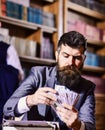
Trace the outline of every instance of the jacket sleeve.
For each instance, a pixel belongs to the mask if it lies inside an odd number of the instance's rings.
[[[93,86],[95,85],[91,86],[87,93],[85,95],[85,99],[79,111],[79,119],[85,123],[85,130],[96,130],[95,125],[95,99],[94,92],[95,86]]]
[[[11,117],[20,116],[20,113],[15,113],[17,104],[20,98],[26,96],[30,94],[33,94],[36,90],[38,86],[39,88],[39,85],[41,86],[41,81],[42,79],[40,77],[40,74],[39,70],[37,68],[33,67],[30,72],[30,75],[26,78],[28,79],[24,80],[18,88],[7,101],[5,105],[4,106],[3,112],[4,114],[4,118],[7,117]],[[40,80],[38,79],[40,78],[41,79]],[[39,81],[40,81],[40,85],[39,82]]]

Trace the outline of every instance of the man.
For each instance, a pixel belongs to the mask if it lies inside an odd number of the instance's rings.
[[[95,101],[94,92],[95,84],[83,78],[80,73],[83,67],[84,59],[85,61],[85,56],[84,54],[87,46],[86,45],[86,41],[85,37],[81,34],[75,31],[71,31],[62,35],[58,43],[58,48],[55,54],[56,55],[56,59],[57,65],[54,67],[48,67],[44,66],[34,67],[31,69],[30,74],[26,80],[24,81],[7,102],[4,107],[4,116],[5,118],[10,117],[21,116],[23,113],[25,116],[24,118],[28,118],[28,120],[41,120],[54,121],[58,121],[60,125],[60,130],[95,130]],[[79,95],[78,101],[74,103],[71,105],[64,102],[60,105],[56,105],[57,100],[55,96],[59,92],[55,89],[55,85],[64,86],[73,94],[75,93]],[[52,106],[56,106],[55,111],[54,110]],[[71,100],[69,97],[67,101]],[[54,104],[55,101],[55,105]]]
[[[0,124],[2,123],[3,113],[3,107],[5,103],[12,94],[17,88],[20,82],[20,77],[22,77],[21,74],[22,70],[20,62],[18,56],[14,47],[13,46],[6,43],[2,41],[0,41]]]

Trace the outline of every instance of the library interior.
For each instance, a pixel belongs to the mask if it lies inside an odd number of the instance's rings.
[[[22,72],[21,80],[19,84],[28,77],[30,69],[34,66],[54,66],[56,63],[55,56],[55,52],[57,48],[57,44],[59,39],[63,33],[66,33],[73,30],[78,32],[82,34],[86,37],[87,43],[86,57],[83,68],[82,73],[83,77],[91,81],[96,84],[95,93],[95,112],[96,126],[96,130],[105,130],[105,122],[104,124],[105,118],[105,1],[103,0],[35,0],[0,0],[0,42],[3,41],[3,42],[13,46],[18,56],[19,64],[21,68],[21,74]],[[38,123],[46,130],[55,129],[55,124],[50,124],[50,126],[54,126],[52,128],[48,127],[49,124],[44,124],[38,121],[37,123],[32,125],[37,125],[37,129],[38,127]],[[16,118],[16,121],[20,121],[20,119]],[[5,127],[3,130],[10,129]],[[0,51],[0,56],[2,56],[1,53],[3,51]],[[18,130],[24,130],[19,128]],[[38,130],[40,130],[42,127],[38,129]],[[12,56],[12,51],[11,54]],[[1,65],[1,60],[0,63]],[[22,126],[21,122],[20,123]],[[25,126],[26,128],[26,123]],[[33,129],[28,129],[31,130]]]

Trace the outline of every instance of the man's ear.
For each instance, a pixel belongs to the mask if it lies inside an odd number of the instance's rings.
[[[55,55],[56,61],[57,63],[58,57],[58,51],[55,51]]]

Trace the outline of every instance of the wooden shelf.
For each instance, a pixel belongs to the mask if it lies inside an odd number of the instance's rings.
[[[56,64],[56,61],[55,60],[47,59],[40,58],[27,56],[21,56],[20,59],[22,62],[33,63],[33,64],[46,65],[52,65]]]
[[[29,22],[22,20],[17,19],[4,16],[0,16],[0,20],[1,22],[5,22],[5,23],[14,25],[22,27],[33,30],[38,30],[36,29],[40,28],[44,31],[51,33],[55,32],[58,30],[55,28],[51,27],[42,25]]]
[[[100,94],[96,93],[95,96],[98,98],[105,98],[105,94]]]
[[[44,1],[51,2],[51,3],[55,1],[53,0],[46,0]]]
[[[68,0],[67,4],[67,8],[82,14],[92,17],[96,19],[103,20],[105,20],[105,15],[95,11],[82,6],[76,4],[72,2],[69,2]]]
[[[105,42],[92,40],[88,39],[87,42],[88,43],[96,46],[100,46],[104,47],[105,46]]]
[[[105,73],[105,68],[103,67],[98,67],[94,66],[84,65],[83,71],[84,70],[85,71],[89,71],[99,73]]]
[[[36,57],[24,56],[20,56],[20,60],[23,62],[32,63],[43,65],[55,65],[56,63],[56,61],[55,60],[47,59],[40,58]],[[101,67],[92,66],[84,65],[84,66],[83,70],[97,72],[104,73],[105,72],[105,68]]]

